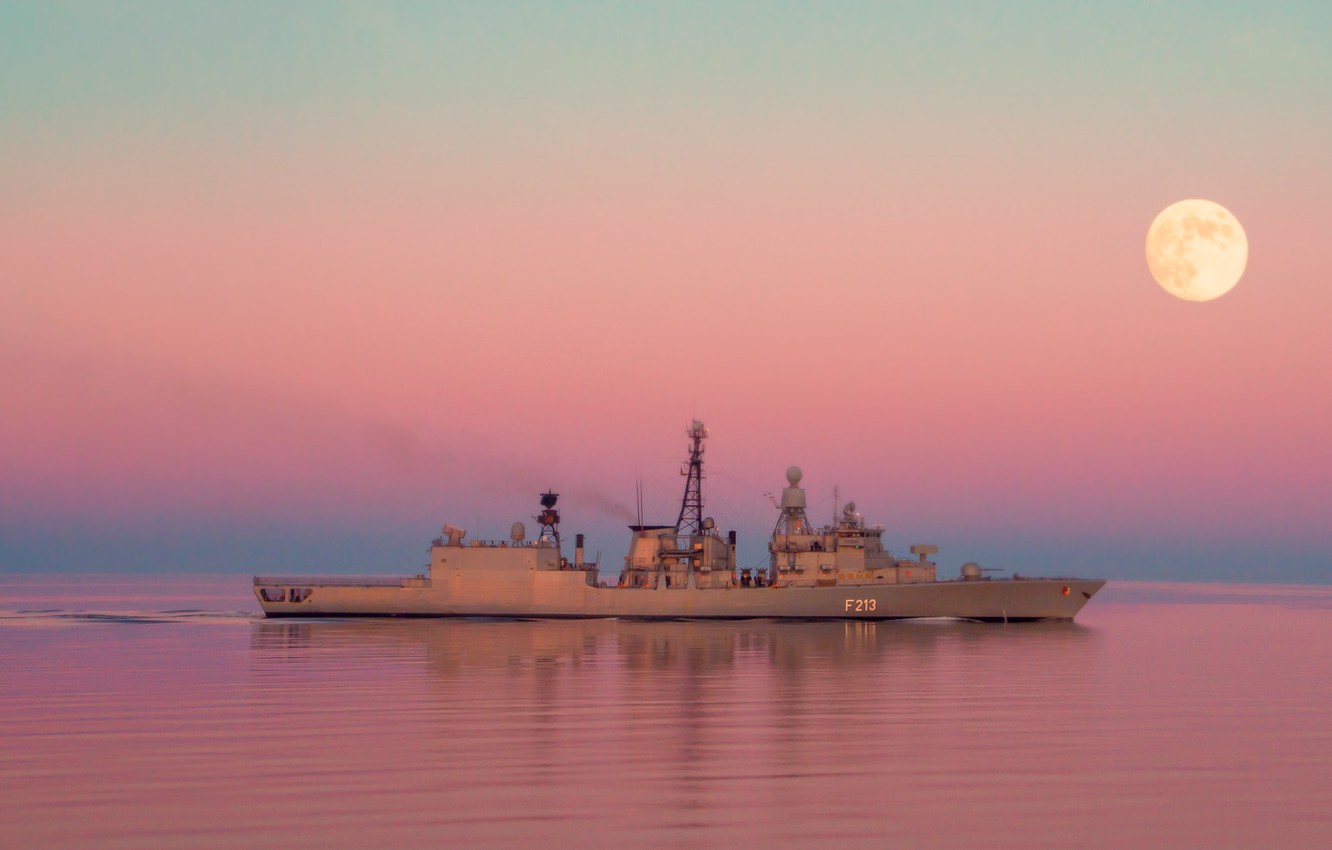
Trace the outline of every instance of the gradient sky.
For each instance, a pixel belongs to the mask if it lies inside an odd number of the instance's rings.
[[[566,533],[582,530],[618,571],[636,477],[644,479],[649,520],[675,520],[687,420],[696,415],[711,427],[705,499],[722,527],[738,529],[744,566],[762,559],[785,466],[801,464],[816,518],[832,515],[832,486],[887,528],[891,547],[936,541],[942,573],[967,560],[1026,571],[1128,578],[1325,582],[1332,579],[1332,282],[1332,5],[1305,3],[224,3],[0,3],[0,570],[414,571],[444,520],[491,538],[533,514],[538,490],[561,491]],[[1145,268],[1145,230],[1162,207],[1195,196],[1225,204],[1246,227],[1251,254],[1244,280],[1219,301],[1188,304],[1164,293]]]

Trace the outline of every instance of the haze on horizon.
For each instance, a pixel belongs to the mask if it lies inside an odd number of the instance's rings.
[[[0,12],[0,322],[0,571],[412,571],[445,520],[492,538],[533,514],[538,491],[558,490],[567,534],[583,531],[613,570],[627,546],[635,479],[645,482],[649,520],[674,521],[686,422],[697,415],[711,428],[704,495],[720,526],[739,530],[743,565],[761,558],[785,467],[801,465],[816,517],[831,517],[833,487],[887,529],[890,547],[937,542],[941,575],[967,560],[1024,571],[1201,581],[1328,582],[1332,563],[1332,287],[1324,224],[1332,218],[1332,11],[1324,4],[1123,3],[1081,10],[1048,3],[960,3],[936,9],[839,2],[781,9],[766,3],[146,4],[9,4]],[[1184,303],[1161,292],[1143,262],[1145,229],[1164,206],[1194,196],[1221,202],[1243,222],[1252,253],[1240,285],[1212,303]]]

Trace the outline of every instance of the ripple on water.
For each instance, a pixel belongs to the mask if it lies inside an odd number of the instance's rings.
[[[151,846],[645,846],[713,845],[844,846],[889,843],[918,846],[1067,844],[1081,846],[1318,846],[1332,828],[1327,787],[1332,671],[1322,652],[1332,634],[1327,610],[1296,594],[1206,592],[1182,602],[1172,588],[1155,597],[1142,590],[1088,608],[1077,624],[676,622],[586,621],[269,621],[241,609],[237,597],[220,595],[214,604],[44,606],[0,612],[0,715],[6,718],[6,746],[0,761],[0,821],[14,846],[101,848]]]

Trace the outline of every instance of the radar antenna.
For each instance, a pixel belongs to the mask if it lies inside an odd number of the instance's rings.
[[[694,419],[686,433],[690,440],[690,453],[688,462],[682,465],[681,474],[686,477],[686,481],[681,508],[676,527],[676,536],[698,535],[703,533],[703,505],[701,492],[703,444],[708,432],[703,423]]]
[[[803,473],[797,466],[790,466],[786,473],[788,486],[783,489],[780,507],[781,512],[773,533],[788,535],[813,533],[806,513],[806,498],[803,489],[799,486]]]
[[[541,526],[537,541],[553,540],[558,550],[560,546],[559,524],[560,520],[559,514],[555,507],[558,499],[558,494],[549,491],[540,495],[540,501],[543,511],[534,518]]]

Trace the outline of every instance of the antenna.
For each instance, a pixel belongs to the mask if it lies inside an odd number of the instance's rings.
[[[780,507],[781,512],[774,530],[773,534],[808,534],[811,530],[805,510],[806,506],[806,499],[804,491],[799,485],[802,478],[802,472],[799,467],[790,466],[786,474],[788,485],[782,492]]]
[[[687,478],[679,516],[676,527],[677,536],[703,534],[703,505],[701,493],[703,442],[707,435],[707,430],[702,422],[696,419],[691,424],[685,435],[690,438],[690,452],[687,464],[682,465],[681,474]]]
[[[543,511],[535,518],[541,527],[538,537],[538,541],[553,539],[558,550],[560,546],[559,524],[560,518],[556,506],[558,494],[550,491],[540,495],[540,503]]]

